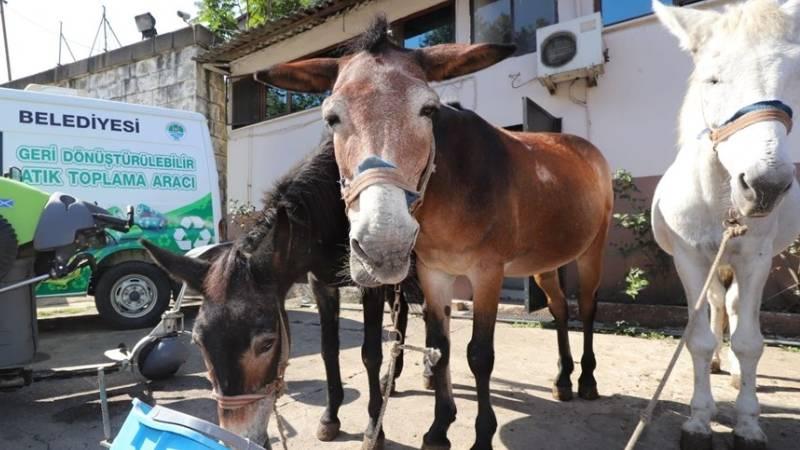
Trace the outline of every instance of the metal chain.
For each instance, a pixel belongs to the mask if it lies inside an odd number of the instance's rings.
[[[711,266],[702,290],[693,309],[690,313],[686,327],[661,380],[653,396],[645,409],[642,413],[639,421],[624,450],[633,450],[647,424],[651,421],[653,412],[663,389],[692,330],[697,316],[705,305],[707,300],[706,294],[715,275],[726,247],[730,239],[741,236],[747,232],[747,226],[739,223],[735,213],[729,211],[729,216],[723,223],[725,230],[716,256]]]

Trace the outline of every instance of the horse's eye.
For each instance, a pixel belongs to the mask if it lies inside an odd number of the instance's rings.
[[[324,119],[328,125],[328,126],[332,128],[339,124],[341,122],[339,116],[334,113],[330,113],[324,117]]]
[[[432,117],[438,110],[438,106],[436,105],[427,105],[422,107],[420,111],[420,116],[427,117]]]
[[[277,340],[274,338],[264,338],[262,339],[258,339],[255,343],[254,348],[257,355],[260,355],[267,352],[271,350]]]
[[[713,76],[707,79],[707,83],[714,85],[718,84],[720,81],[717,77]]]

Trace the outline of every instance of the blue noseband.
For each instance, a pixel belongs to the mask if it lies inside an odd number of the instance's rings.
[[[780,110],[787,114],[789,118],[793,118],[793,111],[789,106],[779,100],[771,100],[767,101],[762,101],[754,103],[739,110],[730,118],[721,125],[720,127],[727,125],[737,120],[746,114],[763,110]]]
[[[395,165],[376,156],[369,156],[360,163],[357,168],[358,172],[356,175],[359,175],[370,169],[383,168],[396,169]],[[420,195],[419,193],[403,189],[405,196],[406,203],[409,208],[419,199]],[[343,187],[347,180],[341,179],[340,183]]]

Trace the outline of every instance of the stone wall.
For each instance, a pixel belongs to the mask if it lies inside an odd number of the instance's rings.
[[[207,117],[218,170],[223,216],[226,210],[227,162],[226,89],[224,75],[207,70],[194,60],[198,53],[212,44],[214,37],[206,28],[196,26],[166,34],[67,65],[7,83],[3,87],[23,89],[29,84],[43,84],[82,90],[92,97],[124,102],[165,107],[199,112]]]

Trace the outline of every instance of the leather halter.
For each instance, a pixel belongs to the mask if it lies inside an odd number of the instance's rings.
[[[789,106],[778,100],[772,100],[757,102],[742,108],[720,126],[715,128],[710,127],[704,130],[703,133],[708,132],[710,138],[715,151],[718,144],[726,140],[739,131],[752,125],[760,122],[776,120],[782,123],[785,127],[788,135],[791,132],[793,123],[792,119],[793,115],[793,111]]]
[[[222,395],[215,389],[210,396],[217,401],[218,407],[228,410],[236,410],[267,398],[274,396],[276,401],[284,392],[285,388],[284,375],[288,365],[290,344],[288,330],[283,316],[283,312],[279,309],[278,313],[281,330],[281,337],[280,352],[276,379],[262,388],[258,392],[250,394],[230,395]]]
[[[360,164],[358,174],[349,182],[344,178],[340,179],[342,197],[348,209],[364,190],[370,186],[377,184],[388,184],[398,187],[405,192],[408,209],[412,215],[422,204],[427,186],[431,176],[435,170],[435,163],[436,149],[435,138],[431,145],[426,166],[417,184],[408,181],[395,165],[377,157],[368,158]]]

